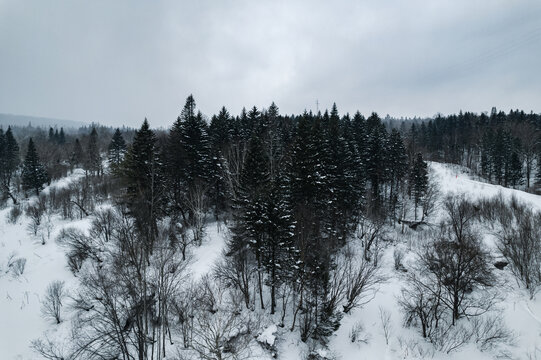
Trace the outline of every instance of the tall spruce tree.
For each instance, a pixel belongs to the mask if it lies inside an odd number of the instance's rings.
[[[54,129],[51,127],[50,126],[48,133],[48,141],[51,142],[55,142],[54,134]]]
[[[292,212],[292,208],[288,194],[289,188],[287,183],[288,177],[278,174],[271,183],[266,196],[264,212],[265,226],[265,235],[261,244],[262,250],[262,262],[268,275],[268,279],[267,284],[270,288],[271,302],[271,314],[275,313],[276,306],[277,290],[284,282],[291,281],[294,277],[293,267],[296,265],[297,255],[294,244],[295,224]]]
[[[413,162],[410,175],[410,185],[413,197],[414,197],[415,215],[415,220],[417,220],[417,209],[420,202],[425,193],[428,186],[428,174],[427,165],[423,158],[421,153],[418,153]],[[423,216],[424,219],[424,213]]]
[[[13,175],[17,170],[20,162],[19,153],[19,147],[13,135],[11,127],[8,127],[6,134],[0,133],[0,172],[1,192],[10,197],[16,204],[16,199],[11,190],[11,184]]]
[[[58,144],[61,145],[65,144],[66,141],[65,134],[63,127],[62,126],[59,133]]]
[[[250,141],[247,155],[241,176],[241,180],[238,199],[236,206],[235,223],[233,229],[233,241],[232,248],[239,249],[248,246],[254,254],[257,265],[258,286],[261,308],[264,308],[263,295],[263,244],[267,222],[265,210],[266,210],[266,198],[269,182],[269,177],[266,156],[261,142],[256,136],[252,136]]]
[[[387,164],[388,172],[388,176],[390,183],[389,197],[391,210],[393,217],[395,212],[398,200],[398,195],[408,171],[407,154],[405,146],[401,136],[397,129],[392,129],[388,143]]]
[[[213,116],[209,128],[210,152],[209,175],[208,177],[210,186],[209,192],[209,196],[213,205],[216,219],[219,213],[225,211],[228,206],[229,194],[228,188],[225,176],[226,171],[224,154],[231,143],[231,118],[226,108],[222,108],[217,116]]]
[[[35,191],[36,195],[39,195],[39,193],[43,188],[43,184],[48,181],[48,176],[45,168],[40,161],[39,157],[32,138],[30,138],[28,145],[26,156],[23,164],[22,175],[22,185],[24,190],[26,191],[30,190]]]
[[[168,190],[170,199],[169,206],[175,215],[182,214],[183,217],[187,217],[185,205],[185,200],[187,192],[187,187],[183,174],[185,166],[185,158],[184,149],[182,141],[182,118],[179,116],[172,126],[170,130],[167,138],[165,154],[165,169],[167,176]]]
[[[101,158],[98,143],[98,135],[95,127],[93,127],[90,134],[87,146],[86,158],[85,165],[85,169],[92,175],[99,175],[101,168]]]
[[[125,157],[126,151],[126,144],[124,139],[121,133],[119,128],[117,128],[114,133],[111,141],[108,148],[108,156],[109,162],[114,172],[119,166]]]
[[[387,170],[385,166],[386,144],[387,133],[385,127],[376,113],[373,113],[366,121],[367,142],[366,143],[366,171],[371,187],[371,197],[370,201],[372,212],[375,214],[379,214],[382,209],[382,186],[386,176]]]
[[[182,111],[170,130],[166,145],[165,154],[166,169],[172,208],[176,214],[180,214],[186,221],[193,217],[192,209],[188,204],[188,198],[193,191],[206,189],[209,183],[210,165],[210,146],[207,126],[200,112],[196,113],[196,106],[194,98],[191,94],[187,99]]]
[[[136,221],[138,231],[144,236],[148,250],[152,248],[153,241],[157,232],[157,221],[163,215],[164,193],[164,187],[163,176],[161,172],[162,166],[159,149],[156,144],[156,137],[146,118],[141,127],[135,134],[132,145],[129,149],[124,160],[121,165],[121,170],[119,174],[125,186],[125,201],[130,213]]]
[[[345,240],[348,235],[356,207],[356,197],[360,194],[356,194],[352,185],[354,178],[353,170],[350,166],[354,160],[352,152],[350,152],[341,130],[340,121],[336,104],[334,103],[326,125],[324,155],[322,159],[325,170],[326,193],[327,195],[326,207],[325,228],[326,235],[330,241],[332,249],[343,245]]]
[[[0,179],[2,182],[2,186],[3,184],[3,180],[5,176],[6,170],[5,161],[6,163],[6,142],[4,132],[2,128],[0,128]],[[0,187],[0,192],[2,195],[2,199],[0,200],[5,200],[7,197],[6,190],[3,185],[1,189]]]
[[[83,163],[84,159],[84,155],[83,151],[82,146],[78,138],[76,138],[73,147],[71,155],[71,162],[72,166],[78,166]]]
[[[209,152],[209,143],[207,126],[200,112],[195,113],[195,99],[190,95],[187,100],[184,108],[181,114],[180,133],[180,143],[182,147],[182,152],[184,165],[183,170],[186,185],[191,188],[197,184],[206,183],[208,174]]]
[[[512,149],[509,155],[509,185],[515,187],[524,183],[523,172],[522,146],[519,138],[515,137],[515,138],[511,140],[511,147]]]

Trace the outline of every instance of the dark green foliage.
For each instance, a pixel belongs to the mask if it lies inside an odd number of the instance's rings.
[[[17,170],[19,165],[19,147],[13,135],[11,127],[9,127],[5,134],[0,128],[0,192],[6,196],[10,196],[15,203],[16,200],[12,193],[11,185],[13,176]]]
[[[76,138],[74,143],[72,152],[71,157],[71,164],[74,166],[79,166],[84,160],[84,155],[82,147],[80,142],[78,138]]]
[[[535,151],[539,151],[541,116],[533,113],[527,114],[523,111],[513,110],[507,113],[493,109],[489,115],[483,113],[479,115],[471,112],[460,113],[456,115],[443,116],[439,115],[427,122],[414,122],[411,126],[409,143],[410,147],[410,155],[414,154],[413,150],[422,152],[430,160],[456,163],[467,167],[483,176],[492,182],[505,186],[516,186],[525,185],[530,188],[530,178],[535,168]],[[538,171],[541,167],[537,166]]]
[[[22,174],[22,185],[24,190],[26,191],[30,190],[35,191],[36,195],[39,195],[39,193],[43,187],[43,184],[48,181],[48,176],[46,171],[44,167],[41,163],[39,158],[32,138],[30,138],[26,155],[23,165]]]
[[[377,114],[373,113],[366,121],[366,127],[367,135],[365,159],[367,176],[371,186],[371,196],[370,200],[372,211],[376,214],[381,211],[382,201],[382,186],[385,180],[387,169],[385,165],[386,143],[387,133],[385,128]]]
[[[152,242],[157,230],[157,221],[163,214],[164,188],[163,176],[161,172],[162,164],[159,155],[159,150],[156,145],[156,137],[154,133],[150,128],[147,120],[145,119],[140,129],[136,131],[133,143],[129,149],[121,166],[119,174],[122,181],[125,187],[125,193],[124,200],[132,216],[135,218],[138,229],[148,242],[147,244]]]
[[[207,192],[211,178],[217,176],[217,166],[221,159],[217,153],[216,159],[212,159],[207,126],[200,112],[195,112],[196,106],[194,98],[190,94],[180,115],[171,128],[164,151],[165,166],[170,197],[170,206],[176,215],[180,214],[186,220],[193,218],[194,209],[189,203],[189,197],[195,192]],[[216,161],[211,164],[211,160]],[[212,170],[216,171],[213,175]]]
[[[61,145],[65,144],[66,140],[64,130],[61,126],[61,128],[59,133],[58,144]]]
[[[102,167],[101,164],[101,157],[98,144],[98,135],[95,127],[93,127],[89,137],[85,157],[85,169],[92,175],[99,175]]]
[[[211,123],[209,128],[210,152],[209,172],[208,179],[210,187],[209,190],[209,195],[213,207],[215,211],[216,218],[219,213],[226,211],[228,207],[228,201],[230,197],[226,177],[226,167],[224,154],[226,154],[231,143],[231,125],[232,120],[226,108],[223,106],[218,115],[212,117]]]
[[[123,160],[126,153],[126,144],[124,139],[121,133],[119,128],[117,128],[114,133],[111,141],[108,148],[108,156],[109,162],[113,170],[117,169]]]
[[[424,195],[428,185],[428,176],[427,165],[423,158],[421,153],[418,153],[412,165],[410,173],[410,185],[412,194],[414,199],[415,207],[415,219],[417,219],[417,208],[421,200]]]
[[[388,142],[387,151],[387,162],[388,174],[387,178],[390,186],[389,194],[390,204],[390,210],[394,217],[395,210],[398,204],[398,193],[403,187],[408,170],[408,163],[406,150],[401,136],[397,129],[392,129]]]

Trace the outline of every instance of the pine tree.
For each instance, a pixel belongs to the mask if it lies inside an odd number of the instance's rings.
[[[175,214],[186,212],[185,205],[185,199],[187,191],[187,188],[183,174],[185,166],[185,158],[184,149],[182,141],[182,120],[179,116],[170,129],[166,144],[165,157],[165,169],[167,174],[168,190],[170,194],[171,201],[170,206],[172,207]]]
[[[33,140],[30,138],[26,155],[25,160],[23,164],[22,175],[22,186],[25,191],[32,190],[38,195],[42,188],[44,183],[48,182],[48,176],[46,171],[44,167],[41,163],[38,156]]]
[[[386,130],[380,119],[376,113],[374,113],[367,119],[366,126],[367,135],[366,152],[366,172],[371,185],[371,197],[370,201],[372,210],[376,215],[381,211],[381,193],[387,170],[385,167],[386,141],[387,135]]]
[[[493,139],[492,132],[490,129],[484,133],[482,139],[480,153],[481,151],[481,171],[482,175],[486,177],[490,182],[492,179],[492,166],[491,148],[493,145]]]
[[[89,137],[87,148],[86,159],[85,170],[89,171],[92,175],[96,174],[99,175],[101,168],[101,158],[98,145],[98,135],[95,127],[93,127]]]
[[[523,174],[523,169],[522,149],[521,143],[519,138],[514,138],[512,141],[512,150],[509,156],[509,184],[514,187],[518,185],[522,185],[524,183]]]
[[[341,132],[340,121],[336,104],[334,104],[327,121],[327,128],[325,132],[325,142],[322,160],[323,162],[327,192],[325,211],[327,215],[325,218],[325,231],[330,241],[332,249],[342,245],[348,234],[348,226],[352,223],[352,219],[356,205],[356,196],[359,196],[353,190],[352,184],[354,175],[349,167],[353,160],[353,155],[349,151],[345,140]]]
[[[248,142],[252,135],[252,133],[253,125],[248,117],[248,115],[246,110],[243,106],[243,108],[239,117],[238,121],[240,133],[240,137],[243,141]]]
[[[535,180],[535,184],[539,187],[541,187],[541,151],[539,151],[537,155],[537,171]]]
[[[246,131],[247,141],[251,137],[255,135],[256,136],[260,136],[261,134],[261,113],[257,107],[253,106],[251,110],[248,112],[246,122],[247,120],[247,133]]]
[[[208,175],[209,151],[210,151],[207,126],[200,111],[195,115],[195,101],[190,94],[181,116],[182,121],[181,124],[180,140],[183,148],[184,172],[185,182],[189,188],[199,184],[206,184]]]
[[[225,177],[225,164],[224,153],[231,142],[231,118],[225,107],[222,107],[218,116],[213,116],[209,129],[209,136],[211,147],[209,173],[209,184],[210,182],[209,196],[212,202],[215,213],[216,219],[219,213],[225,211],[228,205],[229,193],[227,183]]]
[[[59,133],[59,135],[58,144],[62,145],[65,144],[66,140],[65,138],[65,134],[62,126]]]
[[[232,128],[231,123],[232,119],[229,113],[225,107],[222,107],[220,111],[217,116],[213,116],[209,127],[208,132],[210,142],[213,149],[217,149],[223,152],[226,146],[230,143],[231,139],[231,130]]]
[[[253,136],[250,141],[248,151],[242,173],[238,199],[236,204],[235,223],[233,230],[234,234],[232,248],[239,249],[248,246],[254,254],[257,265],[258,279],[258,286],[261,304],[261,308],[264,308],[262,292],[263,277],[263,241],[265,234],[267,220],[265,216],[266,202],[266,194],[269,181],[269,177],[267,169],[267,161],[262,144],[257,137]]]
[[[55,141],[54,136],[54,129],[51,127],[50,126],[48,133],[48,140],[49,142],[53,142]]]
[[[300,208],[309,208],[315,211],[323,201],[320,196],[325,192],[325,176],[321,161],[322,156],[322,148],[321,129],[319,125],[319,121],[314,119],[312,115],[305,112],[298,122],[296,139],[293,144],[291,152],[291,164],[288,173],[290,178],[289,182],[291,189],[292,202],[299,209],[295,210],[300,213],[305,212]]]
[[[131,214],[136,221],[137,228],[146,240],[146,245],[152,248],[153,240],[157,232],[157,221],[163,215],[164,195],[164,188],[163,177],[160,171],[162,167],[159,150],[156,145],[156,137],[154,133],[150,128],[147,119],[145,119],[140,129],[136,131],[132,145],[128,151],[121,165],[121,169],[119,173],[120,177],[124,184],[126,190],[125,201]]]
[[[408,170],[407,156],[406,149],[400,134],[397,129],[392,129],[388,144],[387,164],[388,172],[388,177],[390,181],[390,192],[389,196],[391,204],[391,210],[394,215],[398,200],[398,193],[400,189]]]
[[[274,181],[279,169],[279,164],[283,156],[284,150],[283,140],[281,137],[281,133],[279,130],[279,107],[273,102],[268,109],[262,116],[260,133],[265,146],[265,151],[267,155],[269,170],[270,180]]]
[[[71,162],[72,166],[77,166],[81,164],[84,160],[84,155],[82,147],[80,142],[78,138],[76,138],[74,143],[72,152],[71,157]]]
[[[6,159],[6,142],[4,132],[2,128],[0,128],[0,179],[2,183],[3,184],[6,172],[6,165],[5,167]],[[3,196],[2,200],[5,200],[6,196],[5,191],[6,190],[3,185],[0,192],[4,195]]]
[[[20,160],[19,155],[19,147],[13,135],[11,127],[8,127],[8,129],[4,135],[0,137],[0,166],[2,169],[0,170],[1,182],[3,190],[7,195],[11,197],[14,202],[16,202],[15,198],[12,194],[11,189],[11,180],[19,165]]]
[[[264,214],[265,224],[265,235],[261,244],[262,250],[262,262],[268,275],[267,285],[271,288],[271,314],[274,314],[276,307],[276,290],[284,283],[293,279],[294,275],[292,270],[296,263],[297,258],[296,250],[294,246],[295,223],[293,218],[291,205],[288,193],[287,176],[277,176],[275,181],[271,183],[265,202]]]
[[[302,295],[297,307],[297,311],[302,308],[308,311],[304,316],[308,319],[316,314],[321,305],[322,299],[328,286],[331,263],[330,259],[331,249],[329,242],[323,237],[325,217],[329,215],[326,211],[327,187],[324,160],[324,139],[321,114],[315,117],[310,113],[305,112],[299,120],[293,145],[287,173],[290,200],[295,226],[294,236],[295,256],[296,263],[294,268],[295,286]]]
[[[177,215],[181,214],[186,221],[194,217],[187,200],[191,192],[202,189],[206,190],[208,188],[211,162],[210,155],[210,146],[207,126],[201,113],[195,113],[196,103],[191,94],[187,99],[184,107],[171,129],[168,136],[164,155],[171,202],[171,206]]]
[[[108,148],[108,157],[110,164],[114,172],[119,166],[125,157],[126,151],[126,144],[124,139],[121,133],[119,128],[117,128],[114,133],[111,141]]]
[[[428,174],[427,165],[423,158],[421,153],[418,153],[412,165],[410,176],[410,185],[414,199],[415,211],[415,220],[417,220],[417,209],[420,202],[425,193],[428,186]]]
[[[357,111],[353,118],[352,125],[352,135],[354,138],[358,151],[359,156],[364,160],[366,153],[366,143],[367,139],[366,132],[366,121],[364,117]],[[362,163],[363,167],[364,167],[364,162]]]

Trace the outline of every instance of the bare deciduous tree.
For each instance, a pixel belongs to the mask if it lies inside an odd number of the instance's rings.
[[[532,213],[531,211],[524,211],[517,219],[518,224],[508,227],[504,227],[502,232],[498,237],[498,248],[505,258],[509,261],[511,270],[515,275],[524,285],[529,292],[531,300],[533,298],[541,286],[541,215]]]
[[[430,177],[424,195],[421,200],[422,215],[421,222],[422,222],[434,212],[434,210],[438,208],[440,194],[438,188],[438,182]]]
[[[380,320],[381,322],[385,340],[386,341],[386,345],[389,345],[389,342],[391,334],[391,316],[390,312],[386,310],[382,307],[380,305],[379,310]]]
[[[37,236],[42,221],[43,211],[44,213],[44,209],[39,203],[37,204],[28,205],[26,209],[26,214],[30,219],[30,223],[28,224],[28,228],[29,232],[35,236]]]
[[[231,285],[238,289],[242,293],[244,302],[247,309],[249,309],[253,307],[252,300],[253,300],[250,289],[253,282],[253,278],[255,270],[253,254],[246,248],[242,248],[237,254],[224,256],[222,261],[215,266],[214,273],[215,277],[223,282],[227,285]]]
[[[249,358],[249,349],[248,345],[252,338],[251,331],[253,320],[248,313],[240,311],[237,299],[232,299],[228,300],[225,294],[225,289],[220,289],[219,284],[212,283],[208,277],[201,282],[198,292],[201,294],[194,299],[198,303],[193,332],[192,347],[198,354],[201,359],[212,360],[241,359],[245,359]]]
[[[198,245],[201,245],[203,239],[206,219],[206,212],[208,207],[207,202],[207,188],[202,185],[196,185],[188,194],[186,201],[188,207],[189,213],[188,225],[192,233],[193,242]]]
[[[358,228],[357,233],[357,238],[362,241],[364,251],[363,252],[364,259],[367,261],[371,261],[371,250],[373,246],[377,246],[378,242],[383,235],[384,229],[384,219],[375,217],[373,218],[365,217],[361,217]]]
[[[54,281],[47,286],[45,297],[42,302],[42,314],[46,317],[53,319],[58,324],[60,324],[62,320],[61,315],[61,310],[66,293],[64,287],[64,281]]]
[[[37,339],[32,341],[31,346],[32,350],[39,354],[42,357],[48,360],[64,360],[71,359],[66,355],[66,351],[58,344],[52,340],[45,334],[44,338]]]
[[[463,233],[461,242],[456,241],[449,234],[444,232],[441,237],[428,246],[421,255],[420,259],[425,271],[433,278],[426,285],[427,290],[434,292],[435,284],[441,284],[441,292],[440,299],[442,304],[452,312],[453,322],[463,316],[474,316],[486,312],[493,304],[495,300],[495,294],[486,293],[487,296],[469,296],[476,289],[485,290],[495,285],[495,278],[492,272],[489,253],[481,247],[480,241],[475,235]]]
[[[90,230],[90,236],[96,239],[100,239],[103,243],[107,242],[111,239],[117,214],[114,208],[107,207],[107,208],[96,210],[93,215],[92,226]]]
[[[380,273],[377,265],[377,261],[370,262],[366,260],[359,261],[359,259],[352,256],[346,256],[346,260],[343,268],[345,299],[345,303],[343,306],[343,311],[348,314],[352,309],[363,305],[372,300],[379,285],[386,280]]]
[[[405,325],[408,326],[420,324],[422,335],[425,339],[431,337],[432,333],[438,326],[440,319],[443,315],[443,307],[440,300],[442,287],[438,286],[427,289],[426,279],[423,279],[415,274],[409,274],[407,278],[407,285],[402,291],[401,295],[398,301],[405,314],[404,319]]]

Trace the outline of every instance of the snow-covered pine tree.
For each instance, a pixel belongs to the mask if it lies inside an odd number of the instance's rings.
[[[39,193],[43,187],[43,184],[48,181],[48,176],[45,168],[40,161],[39,157],[32,138],[30,138],[24,163],[23,162],[22,177],[22,185],[24,190],[26,191],[30,190],[35,191],[36,195],[39,195]]]
[[[132,145],[129,149],[121,166],[119,174],[125,188],[124,201],[130,211],[130,215],[134,218],[138,230],[147,242],[146,246],[152,247],[152,242],[157,232],[157,221],[163,214],[164,200],[164,178],[162,172],[162,163],[160,157],[160,152],[156,144],[156,137],[154,133],[150,128],[147,119],[145,119],[140,129],[136,131]]]
[[[126,144],[124,139],[121,133],[119,128],[117,128],[114,133],[111,141],[108,147],[108,156],[109,162],[114,172],[119,166],[125,157],[126,151]]]
[[[92,127],[87,146],[86,153],[85,166],[85,170],[92,175],[99,175],[101,170],[101,157],[98,144],[98,135],[95,127]]]
[[[428,184],[428,174],[427,165],[423,158],[421,153],[418,153],[412,165],[410,176],[410,185],[413,197],[414,197],[415,213],[415,220],[417,220],[417,208],[427,188]]]

